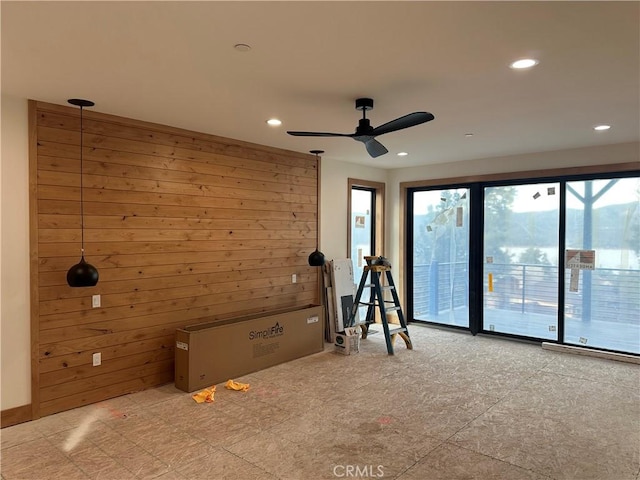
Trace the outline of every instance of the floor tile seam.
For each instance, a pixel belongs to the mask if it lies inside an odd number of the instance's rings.
[[[173,424],[169,424],[174,430],[184,434],[193,439],[198,443],[202,443],[210,446],[214,446],[211,443],[197,436],[194,432],[197,426],[188,426],[186,425],[183,427]]]
[[[150,456],[159,461],[168,467],[168,464],[157,457],[151,452],[146,449],[141,445],[135,441],[131,440],[124,435],[118,431],[110,427],[105,423],[101,420],[97,420],[108,428],[115,434],[119,435],[121,438],[123,440],[131,442],[138,448]],[[101,451],[103,453],[115,463],[136,477],[136,473],[118,460],[116,456],[110,454],[92,440],[87,440],[94,447]],[[76,466],[80,468],[77,464]]]
[[[353,390],[360,390],[368,387],[374,384],[379,382],[383,379],[384,379],[393,375],[397,375],[399,373],[397,372],[388,372],[390,373],[383,374],[379,377],[377,379],[373,379],[364,383],[360,385],[354,386],[349,392]]]
[[[215,449],[219,447],[205,439],[199,437],[195,434],[190,432],[193,430],[189,428],[189,431],[182,429],[179,427],[175,427],[175,429],[182,433],[186,435],[195,441],[194,445],[187,447],[182,448],[190,448],[197,445],[203,445],[209,448]],[[170,463],[167,462],[159,457],[151,451],[145,450],[146,452],[157,460],[166,465],[172,470]],[[207,454],[196,458],[189,462],[189,464],[195,461],[198,461]],[[136,445],[140,447],[140,445],[136,443]]]
[[[57,445],[56,446],[50,438],[57,434],[53,434],[48,437],[44,437],[45,439],[53,449],[67,459],[68,462],[74,466],[79,470],[85,475],[87,479],[92,479],[91,475],[85,471],[82,467],[75,462],[71,456],[62,451]]]
[[[74,459],[69,458],[69,462],[73,465],[86,476],[87,480],[88,479],[94,478],[92,476],[73,460]]]
[[[27,479],[27,477],[23,477],[19,476],[26,470],[30,470],[28,469],[32,468],[32,462],[27,465],[19,468],[13,468],[12,475],[16,475],[9,477],[16,480]],[[5,472],[6,474],[7,465],[6,467],[6,463],[4,466]]]
[[[537,376],[543,371],[542,368],[540,368],[531,372],[526,376],[519,375],[519,381],[514,385],[507,389],[507,391],[504,396],[501,400],[505,399],[516,391],[520,389],[520,387],[530,382],[533,378]]]
[[[537,373],[541,373],[553,375],[561,377],[570,378],[587,382],[591,383],[600,384],[607,386],[613,386],[627,390],[638,392],[640,388],[640,382],[637,388],[631,387],[626,385],[605,380],[595,380],[591,378],[579,375],[566,374],[561,372],[557,372],[546,370],[541,370]],[[640,368],[638,373],[640,376]]]
[[[419,463],[423,457],[422,458],[417,460],[412,464],[401,470],[398,474],[393,477],[386,477],[386,474],[385,476],[386,478],[399,479],[408,471]]]
[[[149,414],[149,423],[153,423],[155,426],[158,421],[163,426],[170,428],[173,431],[177,431],[185,434],[197,440],[202,441],[189,432],[192,430],[182,426],[178,423],[172,423],[164,418],[166,417],[162,415],[153,414]],[[109,424],[102,421],[103,424],[114,432],[117,433],[126,439],[132,441],[121,432],[109,426]],[[139,443],[133,442],[137,445]]]
[[[76,464],[72,457],[66,452],[53,442],[52,438],[57,434],[53,434],[45,438],[50,445],[57,451],[62,455],[71,463],[82,471],[89,478],[91,478],[88,473],[83,470],[78,464]],[[90,443],[92,447],[96,448],[101,451],[109,458],[111,458],[114,462],[115,460],[113,457],[103,450],[98,446],[91,440],[84,439],[81,441]],[[72,430],[78,427],[73,427],[69,430]],[[97,421],[101,422],[100,420]]]
[[[507,396],[499,399],[488,407],[481,413],[471,419],[451,435],[444,440],[448,442],[459,433],[481,417],[500,407],[503,402],[507,400]],[[525,418],[530,419],[533,421],[539,421],[540,417],[538,414],[524,413],[518,410],[517,415],[520,418]],[[561,423],[567,421],[564,417],[557,418],[545,417],[546,419],[555,423]],[[509,411],[498,412],[504,415],[513,415],[513,412]],[[512,407],[506,407],[510,409]]]
[[[278,426],[288,421],[288,417],[283,417],[283,419],[281,420],[275,421],[271,426],[267,427],[258,426],[255,428],[258,428],[261,432],[265,432],[276,426]],[[286,412],[287,415],[294,415],[297,413],[295,412]]]
[[[436,437],[429,436],[431,438],[433,438],[437,441],[433,447],[429,448],[427,452],[414,461],[414,463],[403,470],[394,478],[398,479],[403,475],[409,470],[414,467],[428,457],[432,453],[443,445],[448,441],[444,440],[441,440]]]
[[[537,369],[526,374],[523,372],[517,374],[518,381],[513,385],[509,387],[504,388],[504,394],[501,399],[507,396],[517,389],[522,385],[527,382],[532,378],[540,373],[541,369]],[[490,374],[485,375],[484,373],[480,373],[478,377],[487,378],[491,378]]]
[[[258,429],[258,430],[236,439],[230,444],[227,440],[220,443],[212,443],[206,439],[205,441],[210,447],[217,448],[226,449],[225,445],[232,446],[240,442],[257,436],[261,433],[267,433],[269,430],[262,430]]]
[[[527,471],[546,478],[550,480],[556,480],[555,478],[545,473],[537,471],[533,469],[522,466],[488,454],[470,448],[465,446],[450,442],[447,440],[442,443],[456,447],[493,460],[498,461],[504,464],[512,466],[522,470]]]
[[[153,400],[149,400],[141,401],[131,400],[131,407],[141,408],[144,410],[148,409],[148,408],[156,406],[166,402],[174,400],[174,398],[168,397],[160,399]],[[119,397],[114,397],[117,398]]]
[[[220,446],[220,449],[237,458],[252,465],[256,468],[257,468],[263,472],[274,477],[274,478],[278,479],[281,478],[276,475],[276,474],[264,469],[264,468],[257,464],[229,450],[225,447]]]
[[[28,440],[23,441],[8,446],[2,447],[0,449],[0,453],[3,454],[8,450],[25,444],[26,443],[34,441],[39,439],[46,438],[45,436],[40,433],[42,432],[37,432],[41,435],[40,436],[36,438],[32,438]]]
[[[466,428],[472,423],[479,418],[485,415],[500,403],[501,403],[503,399],[498,399],[488,407],[482,412],[472,418],[463,425],[453,433],[445,439],[444,438],[443,442],[449,442],[456,435]]]

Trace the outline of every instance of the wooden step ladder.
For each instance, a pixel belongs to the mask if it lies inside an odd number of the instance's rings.
[[[407,349],[412,349],[412,345],[396,288],[391,273],[391,267],[384,257],[366,256],[367,265],[364,269],[349,318],[347,325],[357,326],[355,320],[359,307],[363,305],[368,306],[365,321],[358,323],[362,330],[362,339],[366,339],[369,325],[375,322],[375,307],[379,310],[387,347],[388,355],[394,355],[393,345],[396,335],[401,336],[405,342]],[[390,329],[386,313],[396,312],[400,323],[399,327]],[[365,288],[370,288],[370,298],[368,302],[362,302],[361,298]],[[382,293],[387,291],[391,293],[392,300],[385,300]],[[381,277],[384,272],[386,279],[386,285],[382,285]],[[366,283],[370,275],[372,283]]]

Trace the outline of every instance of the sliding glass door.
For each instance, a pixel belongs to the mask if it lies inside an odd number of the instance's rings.
[[[623,351],[633,353],[640,353],[640,271],[639,266],[640,244],[640,180],[636,178],[618,178],[568,182],[566,186],[567,201],[564,323],[566,343]]]
[[[414,192],[412,200],[413,208],[412,224],[413,228],[413,249],[412,253],[413,275],[413,294],[412,303],[414,319],[436,323],[464,327],[469,327],[469,200],[469,188],[454,188]]]
[[[596,348],[640,355],[640,178],[636,172],[621,174],[562,177],[542,180],[481,182],[443,187],[410,188],[407,192],[407,319],[412,320],[469,329],[473,333],[491,334]]]
[[[483,330],[534,338],[556,340],[558,336],[558,285],[559,183],[536,184],[484,187],[483,272]]]

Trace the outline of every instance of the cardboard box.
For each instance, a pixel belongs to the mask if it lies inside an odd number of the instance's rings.
[[[323,306],[309,306],[214,322],[201,323],[176,330],[175,366],[175,386],[182,391],[190,392],[304,356],[323,351],[324,347],[323,328]]]
[[[357,327],[347,327],[343,333],[336,334],[335,348],[336,352],[346,355],[354,354],[359,352],[360,334]]]

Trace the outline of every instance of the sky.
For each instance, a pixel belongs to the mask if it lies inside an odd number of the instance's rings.
[[[559,183],[553,182],[549,183],[530,184],[517,186],[517,194],[511,211],[515,212],[548,211],[559,207]],[[596,208],[610,205],[630,203],[634,201],[640,203],[640,177],[618,179],[618,183],[597,201]],[[414,205],[414,214],[421,215],[426,213],[429,204],[437,204],[440,200],[440,194],[438,190],[419,192]],[[584,205],[572,194],[568,194],[567,199],[567,205],[569,209],[581,209]],[[595,180],[593,190],[595,195],[611,180]],[[584,181],[578,181],[569,183],[581,195],[584,191]],[[454,190],[462,194],[466,189],[462,188]]]

